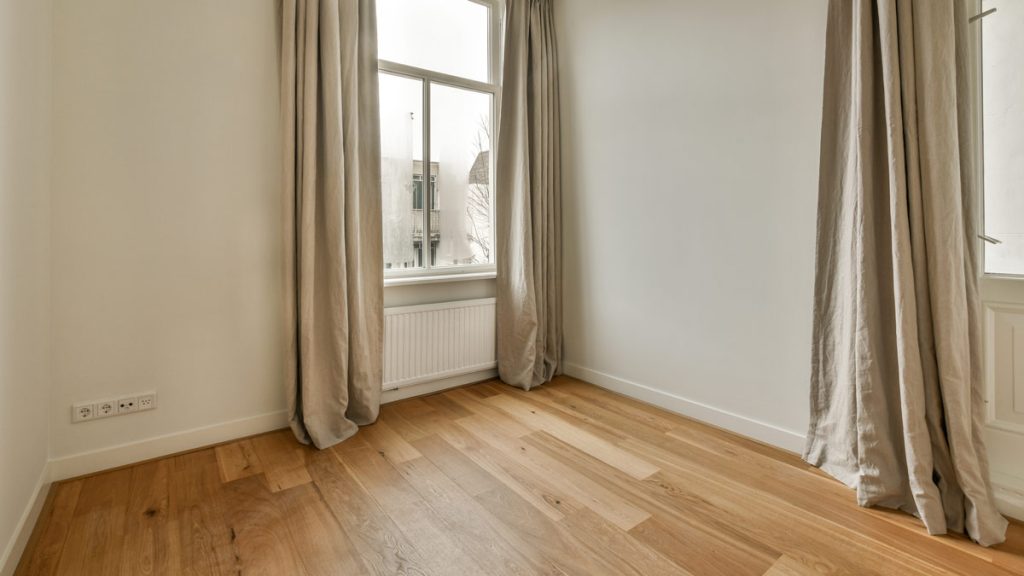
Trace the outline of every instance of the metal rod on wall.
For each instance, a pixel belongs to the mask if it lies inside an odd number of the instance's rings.
[[[997,10],[995,7],[990,9],[982,12],[976,15],[969,18],[969,22],[972,23],[981,19],[991,14],[996,12]]]

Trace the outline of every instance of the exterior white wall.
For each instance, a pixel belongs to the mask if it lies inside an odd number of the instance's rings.
[[[563,118],[566,352],[570,373],[690,407],[690,412],[749,433],[739,422],[755,422],[776,430],[762,437],[798,449],[807,424],[815,232],[825,28],[827,3],[819,0],[637,0],[557,0]]]
[[[31,512],[35,494],[44,487],[48,452],[50,380],[50,208],[51,58],[51,2],[44,0],[0,0],[0,575],[11,571],[25,541],[18,538],[20,525],[32,522]]]
[[[278,3],[272,0],[184,0],[149,2],[130,0],[56,0],[54,44],[53,325],[52,455],[56,461],[71,455],[271,413],[283,424],[283,349],[281,185],[282,156],[278,80]],[[71,425],[70,404],[148,390],[157,390],[160,403],[155,411]]]

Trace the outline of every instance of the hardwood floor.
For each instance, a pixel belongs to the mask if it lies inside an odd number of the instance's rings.
[[[1009,542],[992,550],[979,547],[959,536],[929,537],[915,518],[899,513],[857,508],[852,492],[789,454],[565,377],[530,394],[491,382],[384,406],[380,421],[341,445],[320,452],[297,444],[286,430],[57,484],[52,491],[16,574],[364,575],[502,575],[506,574],[803,576],[812,574],[975,575],[1024,574],[1024,526],[1012,524]]]

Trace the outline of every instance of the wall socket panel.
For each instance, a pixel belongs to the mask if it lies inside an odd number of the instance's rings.
[[[128,395],[116,398],[92,402],[76,403],[72,406],[72,422],[76,423],[118,416],[136,412],[152,410],[157,407],[157,395],[155,391],[132,395]]]

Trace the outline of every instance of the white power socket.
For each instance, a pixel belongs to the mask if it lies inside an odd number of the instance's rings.
[[[157,392],[147,392],[142,394],[125,396],[113,399],[102,400],[94,402],[77,403],[72,406],[72,422],[76,423],[123,415],[141,411],[146,411],[155,409],[157,405]]]
[[[106,418],[117,414],[117,401],[113,400],[105,400],[96,403],[96,418]]]
[[[118,400],[118,408],[117,413],[121,414],[134,412],[138,410],[137,397],[123,397]]]
[[[84,404],[74,404],[72,411],[72,422],[81,422],[91,420],[97,417],[96,414],[96,408],[94,404]]]
[[[156,408],[157,396],[155,392],[142,394],[137,397],[137,403],[139,411],[151,410]]]

